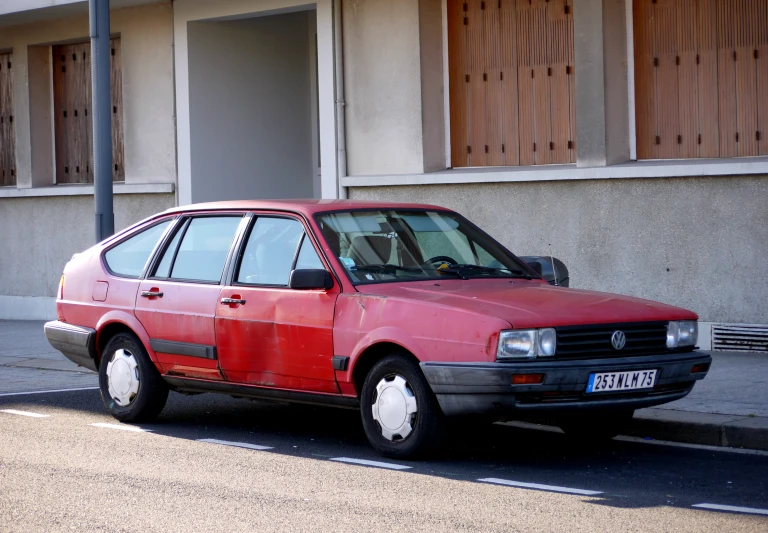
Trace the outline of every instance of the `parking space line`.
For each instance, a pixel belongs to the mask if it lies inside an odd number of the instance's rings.
[[[353,464],[398,470],[402,470],[411,469],[411,466],[369,460],[344,457],[337,457],[335,458],[330,458],[331,461],[343,462]]]
[[[697,508],[713,510],[735,512],[740,513],[764,515],[768,515],[768,509],[751,508],[747,507],[704,503],[692,505],[692,507]]]
[[[4,397],[21,396],[28,395],[43,394],[65,392],[75,391],[94,390],[98,390],[100,387],[81,387],[83,388],[59,389],[54,390],[34,391],[12,393],[0,393],[0,397]]]
[[[230,446],[235,447],[244,448],[256,450],[268,450],[273,449],[273,447],[260,445],[241,442],[227,441],[216,439],[211,439],[207,438],[205,439],[196,439],[197,442],[201,442],[215,444]]]
[[[88,425],[103,428],[114,429],[126,431],[139,432],[151,432],[151,430],[142,428],[137,426],[124,425],[120,424],[100,423],[94,423]]]
[[[476,480],[480,482],[496,484],[508,486],[555,492],[590,496],[602,494],[602,491],[597,491],[573,488],[564,487],[541,484],[521,482],[496,478],[484,478]]]
[[[0,412],[4,412],[4,413],[23,416],[37,418],[43,418],[51,416],[49,415],[36,413],[11,409],[3,409],[5,410],[0,410]]]

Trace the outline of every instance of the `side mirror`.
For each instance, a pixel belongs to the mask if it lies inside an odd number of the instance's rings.
[[[567,268],[563,262],[556,258],[549,256],[520,256],[519,258],[539,274],[551,284],[565,287],[569,287],[569,273]]]
[[[333,278],[330,273],[323,269],[297,269],[290,272],[289,283],[289,288],[299,290],[321,289],[328,290],[333,287]]]

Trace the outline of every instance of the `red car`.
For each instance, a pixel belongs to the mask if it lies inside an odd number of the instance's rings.
[[[584,439],[615,437],[636,409],[683,398],[708,371],[712,357],[696,350],[697,315],[687,310],[635,298],[552,286],[521,260],[459,214],[437,206],[371,202],[310,200],[221,202],[174,208],[145,220],[77,255],[66,265],[57,297],[58,320],[44,325],[49,342],[75,363],[97,371],[105,408],[119,421],[151,420],[162,411],[169,391],[226,393],[233,396],[285,400],[360,409],[365,432],[373,447],[388,457],[411,457],[435,448],[444,434],[446,418],[468,415],[478,419],[544,414],[556,419],[565,432]]]

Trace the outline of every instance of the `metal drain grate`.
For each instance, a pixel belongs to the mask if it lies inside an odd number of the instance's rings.
[[[716,351],[736,351],[759,352],[768,352],[768,325],[749,325],[727,324],[714,324],[712,327],[712,349]]]

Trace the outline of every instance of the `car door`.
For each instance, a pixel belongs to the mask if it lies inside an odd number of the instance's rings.
[[[136,299],[135,314],[148,333],[151,347],[156,353],[162,371],[167,374],[208,379],[223,379],[219,370],[216,349],[214,317],[218,304],[222,276],[236,236],[244,220],[241,214],[205,215],[185,218],[179,225],[150,270],[150,276],[141,282]]]
[[[223,288],[216,314],[216,338],[221,369],[228,380],[255,385],[316,392],[339,393],[332,364],[333,350],[333,323],[335,302],[339,292],[338,283],[331,290],[293,290],[288,287],[290,273],[293,268],[309,268],[328,269],[318,254],[316,244],[307,232],[303,223],[297,218],[275,215],[257,215],[250,225],[233,271],[231,284]]]

